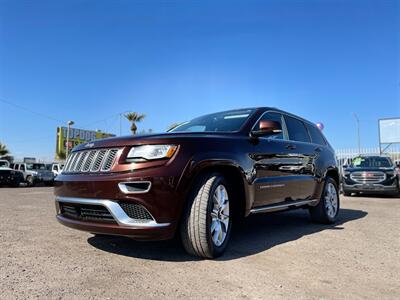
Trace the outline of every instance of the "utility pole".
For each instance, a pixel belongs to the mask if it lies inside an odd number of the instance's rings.
[[[358,148],[358,152],[359,156],[361,154],[361,150],[360,135],[360,121],[356,113],[353,113],[353,115],[356,121],[357,127],[357,136]]]
[[[68,121],[67,124],[67,132],[66,147],[66,154],[65,159],[67,159],[69,150],[69,138],[70,126],[74,125],[74,122],[72,121]]]
[[[121,136],[122,126],[121,124],[122,120],[122,113],[120,113],[119,116],[119,136]]]

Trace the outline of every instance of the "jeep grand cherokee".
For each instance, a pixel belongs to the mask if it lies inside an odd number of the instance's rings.
[[[273,108],[255,108],[227,111],[206,115],[184,123],[163,134],[121,137],[99,140],[77,146],[69,156],[62,172],[56,179],[55,195],[58,221],[67,226],[97,234],[106,234],[127,236],[136,239],[169,239],[178,233],[188,253],[202,257],[212,258],[222,254],[226,248],[234,225],[239,218],[255,214],[295,208],[308,208],[313,221],[324,223],[335,223],[339,213],[339,195],[338,191],[339,177],[334,152],[322,133],[314,124],[292,114]]]

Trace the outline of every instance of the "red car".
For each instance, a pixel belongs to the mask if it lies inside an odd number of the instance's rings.
[[[314,221],[325,223],[335,223],[339,213],[339,177],[334,152],[318,128],[312,123],[286,112],[271,108],[254,108],[222,112],[204,116],[182,124],[167,133],[142,136],[131,136],[98,140],[78,146],[69,156],[62,172],[55,180],[57,220],[66,226],[98,234],[107,234],[127,236],[137,239],[171,239],[176,233],[180,235],[185,249],[193,255],[211,258],[222,254],[227,247],[232,229],[238,218],[254,214],[296,208],[308,208]]]

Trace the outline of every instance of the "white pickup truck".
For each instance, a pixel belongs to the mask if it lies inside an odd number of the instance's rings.
[[[54,184],[54,180],[55,176],[54,176],[53,172],[47,170],[45,163],[14,163],[10,166],[15,170],[17,170],[23,173],[24,181],[29,186],[33,186],[38,183],[43,182],[45,185],[50,186]]]
[[[62,163],[53,163],[49,164],[46,164],[46,166],[47,170],[52,171],[54,175],[55,176],[59,175],[61,172],[64,166],[64,164]]]

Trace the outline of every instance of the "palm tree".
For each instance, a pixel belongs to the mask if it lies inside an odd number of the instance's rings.
[[[135,112],[131,112],[124,115],[128,120],[130,123],[131,121],[131,125],[130,129],[133,135],[135,135],[137,130],[136,122],[140,122],[146,117],[144,116],[146,115]]]
[[[0,141],[0,157],[3,156],[9,155],[10,153],[5,144],[2,144]]]

